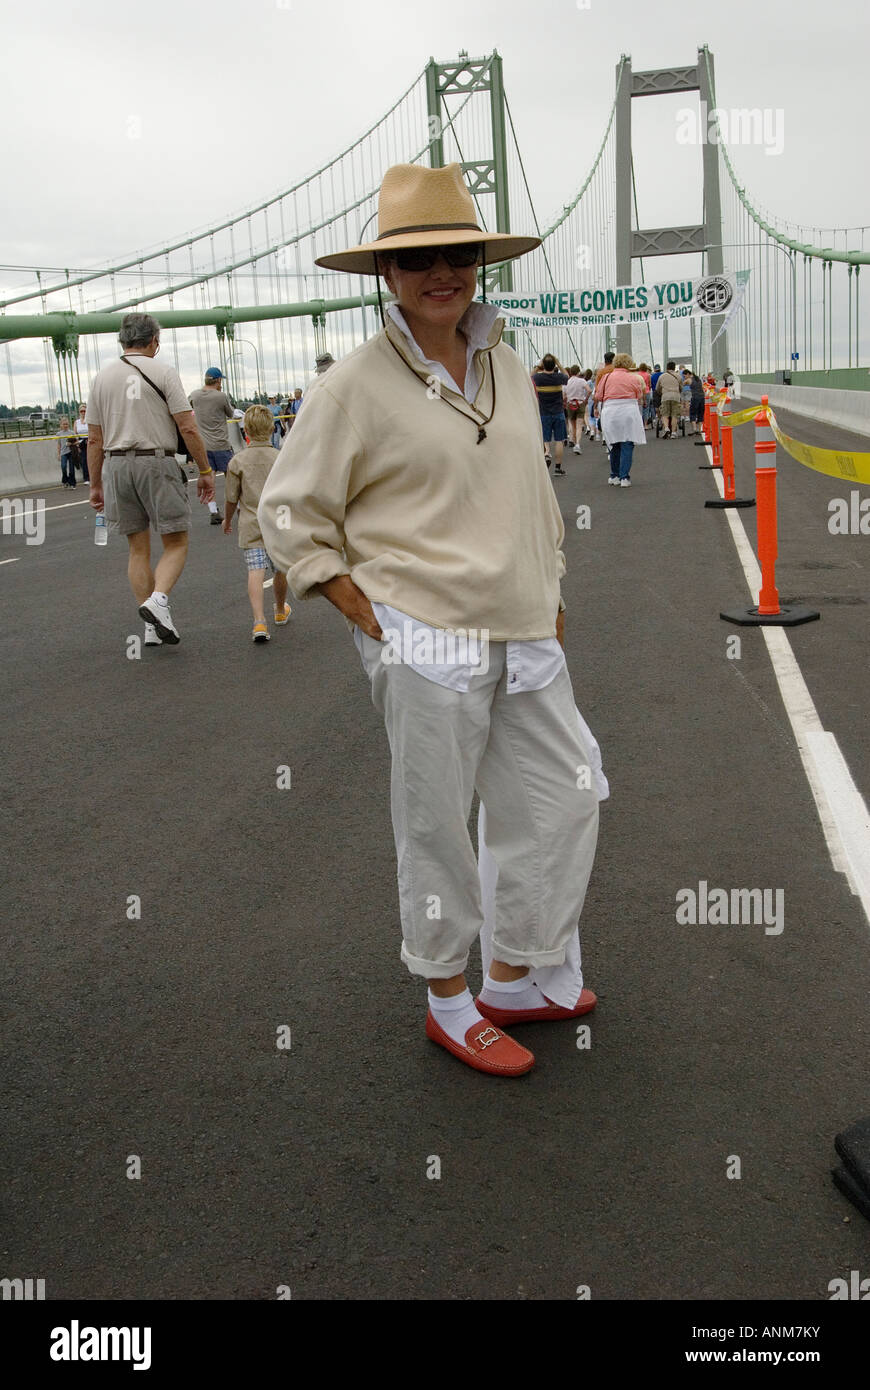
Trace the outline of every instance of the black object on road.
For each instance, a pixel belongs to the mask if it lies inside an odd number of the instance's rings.
[[[849,1198],[862,1214],[870,1220],[870,1116],[857,1121],[848,1128],[835,1136],[835,1148],[843,1164],[831,1172],[835,1185]]]

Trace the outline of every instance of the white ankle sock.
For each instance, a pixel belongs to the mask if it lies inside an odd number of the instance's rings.
[[[548,1002],[538,986],[530,980],[528,975],[514,981],[496,981],[487,973],[480,996],[483,1002],[497,1008],[522,1010],[545,1008]]]
[[[209,511],[213,514],[218,512],[218,507],[215,501],[208,503]]]
[[[168,605],[168,594],[154,590],[151,596],[151,599],[162,605]]]
[[[467,1031],[478,1022],[486,1023],[477,1009],[470,991],[467,987],[461,994],[445,998],[436,997],[430,989],[428,993],[429,1006],[435,1020],[454,1042],[464,1046]]]

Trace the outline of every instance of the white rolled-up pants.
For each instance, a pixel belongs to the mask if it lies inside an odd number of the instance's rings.
[[[411,972],[429,978],[448,978],[464,973],[470,948],[484,926],[481,878],[467,823],[475,789],[486,812],[486,850],[497,868],[493,899],[491,950],[494,958],[516,966],[551,967],[563,964],[583,906],[597,843],[599,795],[590,783],[590,752],[581,733],[570,680],[566,667],[542,690],[507,695],[505,673],[506,643],[489,643],[489,669],[475,674],[467,691],[457,692],[420,675],[409,666],[381,661],[382,643],[364,635],[361,655],[371,682],[373,703],[383,716],[392,754],[391,800],[403,940],[401,957]]]

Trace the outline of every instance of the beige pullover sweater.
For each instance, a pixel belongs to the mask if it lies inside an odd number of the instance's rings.
[[[526,369],[514,351],[500,341],[504,320],[496,319],[486,347],[475,352],[480,387],[474,407],[438,381],[427,388],[427,373],[394,323],[339,362],[312,389],[265,484],[257,512],[266,548],[298,598],[311,596],[313,586],[347,573],[371,601],[381,602],[435,627],[488,629],[491,641],[535,640],[553,636],[565,563],[561,548],[565,528],[542,455],[539,412]],[[480,445],[477,425],[493,410],[489,355],[495,371],[496,409]]]

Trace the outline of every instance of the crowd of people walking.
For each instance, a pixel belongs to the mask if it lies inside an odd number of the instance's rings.
[[[574,365],[564,368],[553,354],[546,354],[530,374],[538,399],[546,463],[555,476],[567,476],[563,463],[565,445],[570,445],[574,454],[581,455],[581,436],[606,445],[610,466],[608,483],[629,488],[634,447],[646,444],[646,432],[653,431],[665,440],[701,431],[705,401],[705,384],[692,368],[669,361],[663,371],[657,363],[652,370],[644,361],[636,366],[630,354],[606,352],[602,362],[595,370]]]

